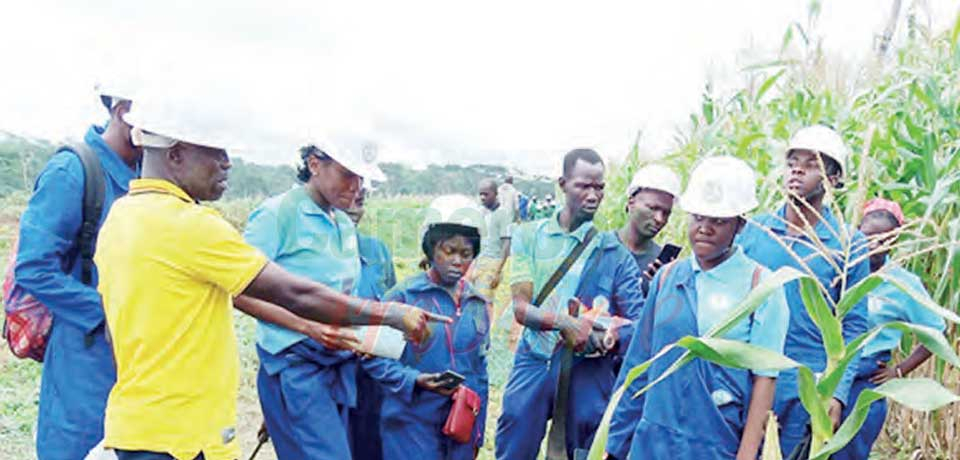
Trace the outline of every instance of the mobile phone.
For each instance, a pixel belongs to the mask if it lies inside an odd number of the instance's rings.
[[[435,379],[435,382],[440,386],[447,389],[454,389],[458,386],[465,381],[465,377],[455,372],[450,370],[446,370]]]
[[[657,260],[661,262],[661,264],[665,265],[670,262],[676,259],[679,255],[681,251],[681,247],[668,243],[667,245],[666,243],[657,257]]]

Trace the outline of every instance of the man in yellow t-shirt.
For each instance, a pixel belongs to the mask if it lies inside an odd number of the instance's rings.
[[[450,319],[399,303],[381,303],[350,297],[285,271],[247,243],[236,230],[215,211],[197,202],[217,200],[225,190],[230,161],[222,142],[177,122],[186,116],[162,118],[165,113],[147,99],[139,116],[127,120],[134,128],[134,144],[144,147],[142,178],[131,182],[130,194],[114,204],[100,232],[95,260],[101,268],[99,285],[117,365],[117,381],[110,394],[105,417],[105,447],[115,450],[119,460],[178,459],[233,460],[240,457],[235,428],[239,373],[239,360],[232,318],[232,300],[236,297],[238,308],[268,322],[296,315],[304,331],[321,330],[315,322],[337,324],[384,324],[405,332],[412,341],[421,341],[429,335],[429,322],[446,322]],[[328,327],[315,337],[346,349],[357,343],[355,338],[343,331]]]

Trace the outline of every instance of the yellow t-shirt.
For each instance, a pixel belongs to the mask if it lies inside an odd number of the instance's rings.
[[[117,366],[117,381],[108,398],[105,423],[105,445],[111,448],[165,452],[179,459],[192,459],[202,451],[207,460],[234,460],[240,455],[235,426],[239,379],[239,359],[232,317],[232,297],[240,294],[265,266],[267,257],[244,241],[239,233],[213,209],[196,204],[185,192],[170,182],[153,179],[132,180],[129,195],[115,202],[99,234],[95,259],[99,273],[99,283]]]

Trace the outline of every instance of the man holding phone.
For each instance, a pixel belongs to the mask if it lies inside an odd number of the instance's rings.
[[[673,171],[664,166],[655,164],[643,167],[635,173],[627,190],[628,201],[625,208],[629,218],[622,228],[614,232],[624,247],[630,251],[642,273],[642,291],[645,296],[650,283],[659,268],[677,257],[681,248],[670,243],[662,247],[653,240],[666,225],[672,212],[674,201],[680,190],[680,179]]]

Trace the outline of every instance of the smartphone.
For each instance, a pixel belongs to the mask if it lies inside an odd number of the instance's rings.
[[[446,370],[435,379],[436,384],[437,383],[442,387],[448,389],[454,389],[465,381],[465,377],[455,372],[450,370]]]
[[[676,259],[679,255],[682,249],[679,246],[667,243],[669,244],[665,244],[661,251],[657,257],[657,260],[661,262],[664,265]]]

